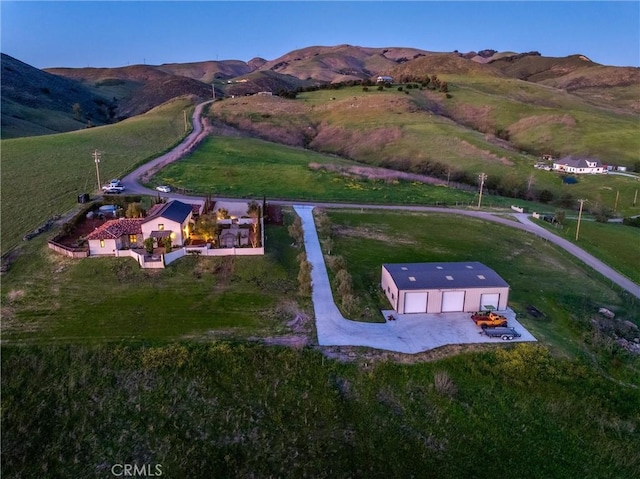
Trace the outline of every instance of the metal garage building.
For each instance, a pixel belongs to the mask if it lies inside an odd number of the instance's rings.
[[[510,286],[493,270],[479,262],[460,262],[444,263],[422,263],[382,264],[381,286],[397,314],[418,313],[472,312],[485,309],[506,310]]]

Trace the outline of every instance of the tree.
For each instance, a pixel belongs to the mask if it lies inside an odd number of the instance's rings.
[[[298,255],[297,258],[300,264],[300,267],[297,279],[299,283],[299,294],[302,296],[310,296],[312,290],[311,283],[311,277],[312,265],[308,262],[306,258],[306,254],[303,252]]]
[[[165,249],[165,253],[170,253],[172,249],[172,240],[170,236],[168,236],[164,238],[162,242]]]
[[[219,219],[223,219],[228,218],[229,214],[227,209],[223,208],[219,208],[217,211],[217,218]]]
[[[564,210],[556,210],[554,217],[554,218],[556,222],[557,223],[563,226],[566,218],[566,214]]]
[[[125,217],[128,218],[139,218],[143,217],[143,210],[141,204],[142,203],[134,202],[128,204],[127,209],[125,213]]]
[[[212,214],[205,214],[198,217],[195,223],[194,228],[194,233],[199,236],[203,237],[205,240],[210,241],[214,238],[216,231],[217,223],[217,219],[216,215]]]
[[[145,239],[143,243],[144,246],[146,251],[148,254],[152,254],[154,249],[154,242],[153,238],[149,237],[150,238]]]
[[[83,114],[83,112],[80,104],[78,103],[74,103],[72,107],[73,111],[74,118],[79,121],[82,120]]]
[[[259,204],[255,201],[251,201],[248,206],[247,213],[250,216],[254,218],[259,218],[261,213],[261,208]]]
[[[297,246],[299,246],[303,243],[304,237],[304,230],[303,230],[301,218],[297,216],[293,223],[288,227],[288,231],[289,235],[293,238]]]

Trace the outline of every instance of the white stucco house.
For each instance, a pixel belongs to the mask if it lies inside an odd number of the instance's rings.
[[[599,174],[606,173],[606,169],[599,160],[595,160],[566,158],[568,159],[554,160],[553,165],[553,171],[578,174]]]
[[[122,218],[108,221],[86,236],[89,246],[89,256],[104,255],[115,255],[117,250],[128,248],[143,248],[144,241],[148,238],[153,238],[158,245],[162,245],[162,240],[166,237],[171,237],[173,246],[182,246],[188,237],[191,226],[193,211],[192,205],[175,200],[164,204],[155,205],[150,209],[147,217],[134,219]]]
[[[509,296],[509,285],[492,269],[479,262],[444,262],[440,263],[406,263],[382,265],[381,286],[393,308],[398,314],[419,313],[475,312],[481,310],[506,310]]]

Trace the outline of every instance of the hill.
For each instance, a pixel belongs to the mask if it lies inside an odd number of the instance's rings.
[[[2,124],[2,138],[47,134],[71,131],[84,128],[89,124],[98,125],[107,123],[113,118],[114,112],[111,101],[75,79],[48,73],[30,66],[8,55],[1,54],[1,69],[2,73],[1,94]]]
[[[211,86],[192,78],[168,72],[161,67],[142,65],[134,65],[120,68],[58,68],[46,69],[47,72],[80,81],[89,88],[113,99],[116,118],[120,120],[141,114],[176,97],[191,96],[202,99],[211,97]]]

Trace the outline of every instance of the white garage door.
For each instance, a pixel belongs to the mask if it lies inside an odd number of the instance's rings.
[[[427,308],[427,300],[428,292],[405,292],[404,313],[425,313]]]
[[[497,310],[499,306],[499,293],[493,294],[481,294],[480,309],[485,310],[493,309]]]
[[[465,291],[448,291],[443,293],[442,300],[442,312],[460,312],[464,310],[464,305]]]

